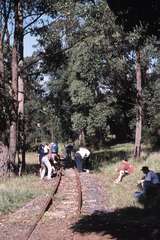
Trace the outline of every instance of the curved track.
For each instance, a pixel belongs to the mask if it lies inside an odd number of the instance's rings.
[[[62,169],[57,176],[50,181],[40,181],[40,185],[44,185],[48,192],[48,186],[51,190],[52,188],[50,196],[45,195],[34,199],[29,202],[23,207],[5,217],[0,219],[0,240],[47,240],[64,240],[97,239],[96,233],[96,232],[89,233],[88,230],[91,226],[91,219],[96,216],[98,216],[101,211],[105,214],[108,210],[105,205],[106,200],[104,194],[104,190],[101,183],[94,174],[90,174],[83,172],[79,174],[76,170],[69,168],[62,172]],[[102,236],[98,239],[108,239]],[[82,192],[83,194],[83,206],[82,203]],[[97,225],[95,221],[92,226]]]
[[[82,200],[82,195],[80,179],[79,174],[76,169],[66,171],[64,175],[62,173],[62,168],[59,172],[56,182],[56,184],[54,184],[54,188],[51,193],[45,201],[41,210],[35,221],[31,225],[29,230],[25,236],[24,240],[51,239],[62,239],[61,235],[62,229],[67,229],[63,232],[63,236],[66,235],[66,238],[62,238],[64,239],[73,239],[73,233],[69,230],[72,223],[76,221],[79,217],[81,212]]]
[[[40,213],[39,214],[37,217],[37,218],[33,224],[33,226],[32,224],[27,234],[26,235],[24,240],[28,240],[31,237],[32,233],[43,216],[44,214],[47,210],[51,203],[53,198],[57,191],[61,180],[62,174],[62,169],[60,169],[60,171],[58,173],[57,181],[51,193],[47,198],[45,201]]]

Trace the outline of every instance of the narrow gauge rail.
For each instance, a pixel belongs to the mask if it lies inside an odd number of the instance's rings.
[[[76,178],[78,191],[77,201],[78,205],[77,210],[77,218],[79,218],[81,213],[82,203],[82,188],[79,174],[77,170],[75,169]]]
[[[48,197],[44,203],[40,212],[33,224],[31,226],[24,239],[25,240],[29,240],[34,232],[34,231],[40,222],[43,217],[46,211],[47,212],[49,210],[53,203],[54,199],[55,196],[58,191],[58,189],[60,185],[63,175],[62,173],[63,171],[62,167],[57,174],[56,185],[55,183],[54,188],[51,193]],[[81,213],[82,201],[82,192],[80,179],[78,171],[75,168],[74,170],[76,178],[77,191],[78,191],[76,202],[77,202],[77,207],[75,215],[75,219],[76,221],[79,217]]]
[[[39,215],[38,214],[37,218],[33,224],[33,226],[32,224],[27,234],[26,235],[24,240],[29,240],[29,239],[31,236],[34,230],[43,216],[45,212],[46,212],[52,202],[53,198],[57,191],[60,184],[61,179],[62,175],[62,168],[61,168],[58,173],[57,176],[57,181],[54,187],[54,188],[44,203],[43,207],[42,208]]]

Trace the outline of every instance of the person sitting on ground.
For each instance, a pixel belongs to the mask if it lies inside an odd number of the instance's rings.
[[[76,166],[79,172],[82,172],[83,171],[86,159],[86,158],[88,159],[90,155],[90,151],[86,148],[84,147],[80,147],[79,149],[75,154],[75,158]]]
[[[119,174],[115,181],[113,182],[117,183],[121,182],[124,176],[125,176],[132,173],[134,169],[133,165],[129,163],[127,159],[123,159],[125,160],[122,160],[121,164],[118,169]]]
[[[138,186],[143,193],[147,193],[145,192],[149,189],[147,188],[159,186],[160,184],[160,183],[159,179],[158,174],[151,170],[149,170],[148,166],[143,166],[141,170],[144,174],[144,177],[139,181],[138,182]]]

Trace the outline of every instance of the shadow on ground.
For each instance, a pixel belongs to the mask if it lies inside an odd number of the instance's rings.
[[[39,175],[40,164],[26,164],[25,172],[26,174],[30,174]],[[67,168],[74,168],[74,162],[73,161],[71,162],[68,161],[65,165],[63,163],[63,166],[65,166],[65,170]]]
[[[28,164],[27,163],[26,168],[25,170],[26,174],[30,174],[39,175],[39,173],[40,165],[38,164]]]
[[[134,239],[139,240],[160,240],[160,225],[159,212],[149,209],[146,210],[134,207],[131,207],[122,209],[112,212],[96,212],[93,214],[88,216],[84,216],[76,223],[72,227],[72,231],[83,234],[96,233],[101,235],[105,237],[105,235],[109,235],[112,237],[109,239],[126,240],[130,240]]]

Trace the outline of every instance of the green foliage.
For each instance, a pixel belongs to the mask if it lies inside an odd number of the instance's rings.
[[[130,32],[124,31],[123,27],[116,24],[116,18],[109,8],[106,2],[102,0],[95,3],[89,2],[60,1],[52,3],[47,1],[49,5],[49,11],[47,10],[53,21],[35,29],[34,33],[38,36],[40,45],[44,52],[40,71],[50,76],[45,87],[39,86],[40,94],[36,91],[35,100],[26,103],[27,108],[31,110],[35,108],[38,113],[30,111],[27,114],[30,123],[32,115],[35,122],[42,124],[42,135],[46,138],[51,139],[55,134],[60,139],[65,140],[73,135],[73,132],[78,132],[83,128],[86,135],[87,140],[100,145],[105,143],[110,139],[116,139],[118,141],[125,141],[134,139],[136,116],[136,82],[135,75],[136,51],[137,47],[141,47],[141,57],[143,97],[143,139],[150,139],[151,142],[159,144],[159,118],[158,114],[159,108],[159,79],[158,75],[159,69],[159,51],[157,47],[158,43],[156,37],[146,35],[147,27],[137,26]],[[39,132],[37,127],[33,124],[34,139],[38,137]],[[40,78],[35,77],[35,81],[40,82]],[[45,107],[45,114],[43,110]]]
[[[115,106],[122,108],[126,111],[123,102],[118,100],[128,92],[132,92],[131,87],[126,84],[126,72],[130,70],[129,59],[126,45],[124,49],[124,34],[122,34],[122,29],[117,27],[114,22],[114,18],[105,1],[100,1],[95,7],[92,3],[86,4],[75,3],[74,10],[70,8],[67,16],[63,7],[62,11],[65,17],[59,19],[56,23],[44,28],[44,31],[39,32],[41,36],[40,43],[46,50],[44,58],[44,71],[49,73],[53,72],[54,77],[52,77],[49,85],[49,100],[55,110],[55,113],[61,121],[62,127],[67,121],[70,124],[69,129],[76,130],[84,129],[87,137],[96,137],[98,141],[104,141],[111,132],[113,132],[111,123],[115,117]],[[55,55],[59,58],[52,57],[55,51],[63,50],[63,45],[69,46],[69,51],[63,55]],[[64,107],[62,98],[66,100],[67,109]],[[61,43],[57,49],[56,41]],[[130,120],[128,118],[127,126],[123,128],[129,128],[128,124]],[[119,51],[123,53],[124,57],[119,55]],[[130,110],[133,107],[129,106],[126,110]],[[65,122],[63,120],[65,115]],[[128,84],[132,82],[131,80]]]
[[[86,128],[87,124],[87,120],[85,116],[81,113],[74,113],[71,118],[73,129],[75,131],[80,131],[78,130]]]
[[[90,89],[91,88],[88,88],[84,82],[76,80],[75,81],[73,80],[71,84],[69,89],[71,97],[71,100],[73,104],[73,106],[80,107],[78,106],[79,104],[82,109],[83,105],[85,107],[86,105],[91,106],[93,105],[94,101],[93,95]]]
[[[93,136],[95,135],[95,129],[101,129],[101,131],[105,132],[107,130],[109,130],[108,131],[107,135],[110,132],[108,127],[107,129],[109,122],[109,118],[110,120],[112,113],[112,109],[110,107],[109,108],[105,102],[103,103],[98,103],[94,106],[90,112],[88,119],[87,118],[88,122],[87,131],[88,135]]]

